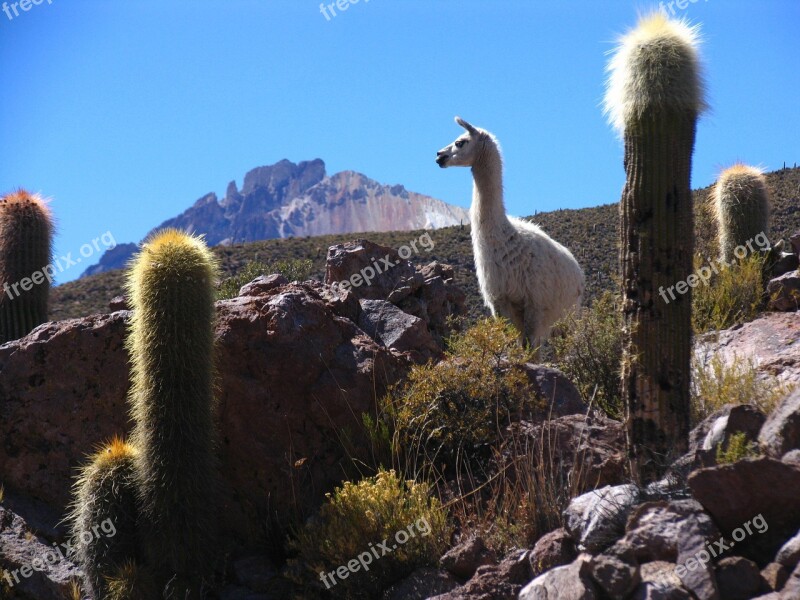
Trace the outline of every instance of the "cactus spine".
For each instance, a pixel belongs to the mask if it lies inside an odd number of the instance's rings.
[[[642,19],[635,29],[623,37],[609,64],[610,74],[605,102],[610,120],[624,136],[626,181],[620,202],[621,224],[620,256],[626,336],[622,378],[622,395],[627,404],[628,443],[633,477],[642,483],[661,475],[671,459],[684,451],[688,443],[690,407],[691,289],[665,301],[659,292],[688,279],[693,267],[693,213],[690,180],[697,117],[705,109],[704,90],[697,51],[698,29],[658,13]]]
[[[135,422],[131,441],[138,451],[135,460],[139,507],[139,532],[145,559],[161,589],[170,580],[189,582],[184,590],[175,590],[176,597],[197,597],[205,576],[211,574],[215,544],[215,464],[213,450],[212,406],[213,402],[214,284],[217,271],[216,261],[202,240],[174,230],[166,230],[156,234],[144,244],[131,269],[127,287],[134,311],[127,342],[132,362],[131,412]]]
[[[47,312],[50,283],[43,269],[51,264],[53,223],[49,208],[41,197],[23,190],[19,190],[0,198],[0,289],[0,344],[23,337],[36,327],[47,320]]]
[[[720,257],[730,265],[737,259],[733,250],[753,240],[759,233],[769,237],[769,195],[763,172],[757,168],[741,164],[737,164],[722,172],[714,190],[714,209],[719,228]]]
[[[89,594],[94,598],[107,598],[108,591],[106,579],[127,563],[137,558],[136,541],[137,514],[134,481],[134,458],[136,453],[133,447],[119,439],[114,439],[111,443],[97,452],[90,463],[83,469],[76,484],[74,509],[71,516],[72,532],[77,561],[84,571]]]

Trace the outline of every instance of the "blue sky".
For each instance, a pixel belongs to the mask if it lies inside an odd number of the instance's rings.
[[[0,87],[4,101],[0,115],[0,193],[22,186],[49,196],[58,219],[57,254],[77,253],[81,245],[110,230],[117,241],[138,241],[149,229],[185,209],[206,192],[224,193],[228,180],[241,184],[246,170],[287,158],[293,161],[323,158],[330,173],[348,169],[467,207],[472,183],[467,169],[437,169],[434,152],[460,134],[452,119],[457,114],[497,134],[505,153],[507,211],[515,215],[617,202],[623,181],[622,148],[601,112],[606,58],[616,36],[634,24],[638,13],[658,4],[626,1],[436,0],[362,0],[329,20],[320,12],[320,0],[126,0],[44,0],[10,19],[0,11]],[[800,161],[800,35],[800,3],[796,0],[685,0],[673,6],[676,15],[702,23],[711,112],[699,123],[693,186],[708,186],[721,168],[739,159],[773,169]],[[78,277],[85,263],[63,273],[61,282]]]

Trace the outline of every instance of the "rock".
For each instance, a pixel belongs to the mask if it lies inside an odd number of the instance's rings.
[[[279,530],[289,515],[309,514],[342,479],[352,462],[351,452],[367,452],[368,438],[361,422],[361,414],[375,410],[375,401],[410,368],[407,359],[376,344],[352,322],[337,315],[320,293],[324,284],[308,282],[258,290],[259,296],[244,296],[217,303],[216,336],[218,384],[217,430],[222,484],[221,528],[229,537],[226,543],[257,547],[264,532],[264,515],[271,514],[270,528]],[[44,324],[24,339],[0,346],[0,441],[0,469],[5,485],[42,500],[62,514],[71,497],[72,477],[94,446],[116,434],[126,434],[130,428],[126,400],[129,375],[128,356],[123,344],[129,312]],[[352,446],[345,448],[339,438],[344,429],[350,433]]]
[[[692,600],[691,594],[681,585],[681,581],[675,573],[676,565],[663,561],[655,561],[642,564],[640,570],[641,582],[630,597],[631,600]]]
[[[788,273],[795,272],[800,265],[800,260],[796,254],[792,252],[781,252],[774,258],[775,262],[772,266],[771,273],[773,278],[779,277]]]
[[[782,546],[775,557],[775,561],[785,567],[789,573],[800,563],[800,530]]]
[[[514,448],[530,448],[532,457],[546,456],[546,464],[542,466],[548,477],[552,477],[554,481],[571,481],[573,487],[578,493],[598,487],[621,484],[625,479],[625,433],[621,423],[601,415],[584,415],[576,414],[546,420],[538,424],[523,420],[508,427],[506,433],[508,440],[506,446]],[[514,450],[503,449],[505,454],[514,455]]]
[[[772,562],[761,570],[761,576],[763,581],[770,591],[778,591],[783,587],[789,576],[790,572],[786,567],[776,562]]]
[[[0,590],[4,590],[8,585],[9,590],[24,597],[36,598],[36,600],[63,600],[69,593],[71,581],[80,577],[80,571],[71,560],[72,556],[67,550],[68,546],[63,533],[55,539],[47,539],[21,516],[5,506],[0,506],[0,576]],[[58,517],[49,519],[51,530],[55,528]]]
[[[536,543],[529,557],[533,575],[537,576],[555,567],[566,565],[574,561],[578,555],[574,539],[565,529],[559,528],[542,536]]]
[[[486,548],[481,537],[476,536],[468,539],[455,546],[442,556],[440,560],[440,565],[457,578],[463,581],[472,577],[480,566],[497,564],[497,558],[494,552]]]
[[[764,378],[777,378],[778,382],[792,386],[800,383],[800,324],[800,316],[796,313],[763,313],[751,322],[722,331],[709,333],[698,337],[695,347],[695,356],[702,364],[706,364],[713,355],[720,358],[725,366],[729,366],[746,358],[752,360],[760,376]]]
[[[121,295],[113,298],[109,303],[108,307],[111,312],[121,311],[125,311],[130,310],[129,304],[126,296]]]
[[[519,595],[519,600],[545,600],[557,598],[561,600],[594,600],[599,597],[589,574],[589,564],[586,558],[580,557],[569,565],[557,567],[539,576],[523,588]]]
[[[255,297],[267,294],[273,290],[289,283],[289,281],[282,274],[270,274],[272,275],[261,276],[246,284],[240,288],[238,296],[246,296]]]
[[[639,566],[635,560],[628,560],[624,557],[612,552],[606,552],[592,558],[590,565],[590,574],[595,583],[601,588],[606,595],[613,598],[625,598],[638,586],[641,580]]]
[[[380,300],[360,300],[362,310],[358,322],[359,327],[377,342],[386,347],[402,352],[408,352],[415,362],[423,363],[434,357],[438,357],[442,352],[434,341],[424,321],[419,318],[404,312],[388,301]]]
[[[449,592],[458,587],[458,582],[446,571],[439,570],[428,567],[424,567],[416,570],[409,576],[393,586],[383,594],[383,600],[424,600],[428,598]]]
[[[797,311],[800,304],[800,277],[796,270],[784,274],[771,280],[767,285],[767,292],[769,296],[768,309],[778,311]]]
[[[723,532],[728,543],[733,542],[737,554],[763,564],[770,562],[783,544],[800,529],[800,466],[787,464],[777,460],[765,457],[756,459],[744,459],[733,464],[701,469],[692,473],[689,479],[689,485],[693,495],[705,508]]]
[[[748,600],[758,594],[762,588],[763,582],[758,566],[754,562],[738,556],[722,558],[716,566],[716,577],[719,587],[720,596],[725,600]]]
[[[782,400],[766,421],[761,429],[758,440],[763,451],[769,456],[780,458],[787,453],[796,449],[800,449],[800,387]]]
[[[579,550],[595,553],[607,548],[624,535],[626,522],[629,514],[639,500],[639,490],[634,484],[607,486],[572,499],[564,512],[565,528],[577,543]]]
[[[518,595],[524,584],[530,581],[532,575],[526,550],[518,550],[505,557],[498,565],[487,565],[479,567],[473,577],[464,585],[448,593],[437,596],[428,600],[516,600]]]
[[[415,268],[408,260],[402,258],[397,250],[364,240],[357,240],[349,243],[330,246],[327,257],[325,282],[337,288],[347,287],[361,300],[382,300],[390,302],[405,312],[423,320],[441,349],[444,345],[444,340],[451,332],[450,318],[465,315],[466,295],[455,283],[453,267],[434,262],[426,265],[420,269]],[[350,281],[350,286],[343,284]]]
[[[795,600],[800,597],[800,563],[793,571],[780,591],[782,600]]]
[[[699,597],[711,600],[719,597],[713,571],[710,565],[711,557],[706,550],[706,542],[718,538],[719,531],[699,503],[693,500],[675,500],[670,502],[661,501],[644,503],[636,508],[628,521],[626,535],[619,543],[629,546],[640,562],[664,561],[677,564],[676,573],[684,587]]]
[[[555,418],[571,415],[583,415],[587,413],[588,407],[583,400],[581,394],[575,386],[560,370],[542,365],[527,363],[524,368],[534,394],[546,403],[546,415],[542,413],[542,418],[548,417]]]
[[[796,450],[793,450],[786,453],[781,459],[782,462],[793,465],[800,466],[800,449]]]
[[[722,449],[726,449],[731,437],[735,434],[744,434],[747,441],[752,442],[758,439],[759,432],[764,424],[766,417],[760,410],[753,406],[728,404],[711,414],[698,424],[690,433],[688,453],[676,461],[670,468],[667,474],[668,479],[675,478],[684,481],[692,471],[702,467],[716,466],[717,449],[721,444]]]

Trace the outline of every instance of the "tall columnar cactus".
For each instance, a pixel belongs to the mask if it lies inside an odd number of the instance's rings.
[[[736,164],[721,173],[714,190],[714,210],[718,221],[720,256],[728,263],[733,263],[736,259],[734,251],[739,246],[746,247],[748,241],[752,242],[758,234],[769,237],[769,194],[763,173],[760,169],[742,164]]]
[[[205,576],[210,578],[215,551],[215,523],[219,517],[214,507],[215,491],[212,413],[213,397],[214,291],[217,263],[202,239],[174,230],[166,230],[156,234],[146,242],[132,267],[127,286],[133,310],[128,346],[132,362],[131,412],[135,423],[131,441],[138,451],[135,459],[139,506],[139,533],[146,562],[161,587],[169,580],[187,582],[189,597],[196,598]],[[175,589],[175,597],[185,598],[186,591]]]
[[[36,327],[47,320],[48,299],[52,274],[51,260],[52,248],[53,222],[50,210],[41,197],[23,190],[19,190],[0,198],[0,289],[0,344],[23,337]]]
[[[74,509],[71,516],[73,545],[78,563],[85,573],[84,582],[92,598],[106,598],[108,594],[107,578],[115,575],[120,568],[138,559],[136,527],[137,523],[136,494],[134,483],[134,460],[136,453],[133,447],[119,439],[114,439],[111,443],[98,451],[87,466],[83,469],[76,484]]]
[[[672,457],[683,452],[688,443],[690,407],[691,288],[682,284],[673,298],[658,293],[688,279],[693,265],[693,214],[690,177],[697,118],[705,108],[704,89],[697,50],[698,29],[658,13],[642,19],[636,28],[624,36],[609,64],[610,74],[605,102],[611,121],[624,136],[626,181],[620,204],[621,224],[620,256],[626,335],[622,377],[622,394],[627,404],[628,439],[633,476],[642,482],[660,475]]]

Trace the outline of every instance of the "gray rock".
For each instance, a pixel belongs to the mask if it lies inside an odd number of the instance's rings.
[[[573,498],[564,512],[565,528],[576,541],[579,549],[594,553],[602,551],[624,535],[626,521],[631,511],[639,500],[639,490],[634,484],[608,486]]]
[[[440,350],[434,341],[424,321],[419,318],[404,312],[390,302],[383,300],[360,300],[362,311],[358,321],[359,327],[377,342],[389,348],[402,352],[409,352],[418,362],[424,362],[431,357],[440,355]]]
[[[415,571],[409,576],[393,586],[383,594],[383,600],[424,600],[428,598],[446,593],[458,588],[459,584],[448,572],[428,567],[423,567]]]
[[[790,573],[800,562],[800,531],[785,543],[778,552],[774,561],[784,566]]]
[[[580,557],[569,565],[557,567],[539,576],[523,588],[519,595],[519,600],[550,600],[556,598],[560,600],[594,600],[599,597],[594,585],[589,575],[589,568],[588,557]]]
[[[272,274],[264,276],[260,276],[240,288],[238,296],[251,296],[255,297],[264,295],[273,290],[289,283],[289,281],[282,274]]]
[[[639,566],[635,560],[625,560],[624,557],[611,552],[607,552],[592,558],[590,564],[590,574],[595,583],[609,596],[613,598],[625,598],[636,588],[641,581]]]
[[[681,581],[675,573],[676,565],[663,561],[655,561],[642,564],[640,570],[641,582],[630,597],[630,600],[692,600],[691,594],[681,585]]]
[[[764,452],[771,457],[778,458],[795,449],[800,449],[800,390],[799,388],[782,400],[766,421],[761,429],[758,440]]]

